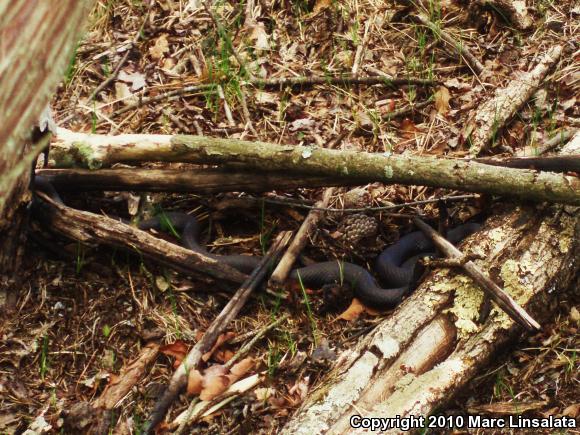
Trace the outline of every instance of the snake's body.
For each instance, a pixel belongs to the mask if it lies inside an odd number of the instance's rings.
[[[416,261],[422,256],[430,255],[435,249],[431,241],[418,230],[401,237],[399,241],[385,249],[376,259],[375,269],[383,286],[380,286],[370,272],[364,268],[355,264],[334,260],[297,268],[291,271],[290,279],[299,280],[308,288],[319,288],[327,284],[348,283],[354,291],[354,295],[369,306],[380,308],[395,307],[408,292]],[[162,230],[164,220],[168,221],[177,231],[181,232],[181,243],[187,248],[213,258],[245,273],[250,273],[262,259],[257,256],[233,255],[218,255],[208,252],[204,246],[199,243],[200,225],[196,218],[182,212],[165,212],[162,217],[157,217],[139,222],[138,227],[143,230]],[[453,243],[457,243],[480,228],[479,224],[467,223],[450,230],[446,238]],[[34,188],[48,194],[55,202],[63,203],[55,188],[43,177],[36,176]]]

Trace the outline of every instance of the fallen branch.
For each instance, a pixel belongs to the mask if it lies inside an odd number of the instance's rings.
[[[340,76],[319,77],[315,76],[307,77],[289,77],[264,79],[256,78],[247,81],[240,84],[242,86],[253,86],[257,88],[268,88],[277,87],[281,88],[290,87],[305,87],[324,84],[349,86],[354,85],[377,85],[381,84],[389,87],[406,86],[432,86],[437,84],[437,81],[424,79],[412,78],[388,78],[375,76],[365,77],[356,77],[349,75],[338,75]],[[196,93],[207,92],[217,92],[218,83],[207,83],[203,84],[192,85],[170,91],[151,97],[142,98],[136,103],[124,107],[112,113],[110,117],[113,118],[129,111],[150,103],[162,101],[173,97]]]
[[[244,282],[246,276],[235,269],[207,256],[153,236],[148,233],[114,219],[85,211],[78,210],[55,202],[41,191],[36,193],[44,200],[41,209],[36,211],[36,217],[54,231],[68,238],[85,243],[101,243],[111,246],[134,251],[138,254],[185,273],[204,274],[220,280],[238,283]]]
[[[177,170],[132,168],[130,169],[102,169],[98,170],[76,169],[47,169],[37,170],[36,174],[47,178],[55,187],[59,191],[134,191],[157,192],[185,192],[203,194],[208,194],[237,191],[242,192],[265,192],[275,190],[289,190],[306,187],[349,186],[365,184],[365,180],[360,180],[336,177],[290,175],[282,172],[233,171],[215,168],[198,168],[187,170]]]
[[[276,268],[273,272],[270,279],[270,285],[279,286],[285,282],[299,255],[308,242],[308,238],[315,228],[323,213],[319,210],[310,210],[310,211],[297,232],[290,245],[282,257]],[[336,190],[333,188],[328,188],[324,191],[322,199],[315,204],[316,207],[322,208],[326,208],[331,198],[334,194]]]
[[[529,331],[539,330],[540,326],[522,307],[517,304],[510,295],[505,292],[477,267],[473,261],[465,261],[460,266],[466,274],[472,278],[496,303],[499,307],[513,319]],[[434,245],[450,259],[461,260],[465,258],[464,254],[442,236],[419,218],[417,217],[412,220],[418,228],[430,239],[433,241]]]
[[[468,137],[470,142],[470,154],[474,157],[487,148],[490,142],[494,141],[500,129],[504,127],[509,120],[534,93],[547,75],[550,70],[558,61],[562,52],[562,46],[553,46],[548,51],[532,71],[521,73],[520,76],[511,81],[506,88],[496,89],[495,96],[487,101],[479,108],[474,117],[468,124],[463,134],[464,137]]]
[[[102,136],[71,132],[60,128],[51,153],[56,165],[68,166],[75,164],[91,168],[109,166],[115,163],[129,163],[154,161],[223,164],[236,164],[236,169],[242,167],[265,171],[285,171],[289,174],[295,173],[363,180],[370,182],[379,181],[390,184],[422,185],[508,196],[528,200],[580,204],[580,179],[559,174],[499,167],[461,160],[418,156],[404,156],[352,151],[342,151],[306,146],[288,146],[266,143],[192,136],[146,135],[136,135]]]
[[[515,157],[503,159],[489,158],[480,158],[474,160],[489,165],[517,168],[536,169],[534,170],[557,172],[580,172],[580,155],[575,155],[571,156],[559,156],[537,157]]]
[[[141,351],[138,357],[124,366],[121,370],[119,376],[113,377],[100,396],[92,404],[94,408],[101,408],[109,410],[114,409],[125,396],[130,393],[134,386],[140,382],[144,375],[146,368],[155,361],[159,352],[159,344],[155,343],[148,343]]]
[[[272,246],[256,268],[214,320],[206,331],[204,335],[195,345],[184,359],[172,377],[167,389],[155,405],[145,429],[145,433],[152,433],[157,425],[162,421],[168,409],[187,383],[187,377],[190,370],[196,369],[201,360],[202,356],[212,348],[217,337],[227,328],[229,324],[238,314],[243,307],[253,291],[264,278],[272,263],[290,240],[290,232],[284,232],[279,234]]]

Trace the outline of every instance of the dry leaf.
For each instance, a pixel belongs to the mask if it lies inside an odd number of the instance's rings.
[[[203,377],[201,373],[197,369],[189,370],[187,388],[187,394],[191,396],[200,394],[202,390]]]
[[[266,31],[263,23],[259,22],[251,27],[251,31],[250,38],[251,40],[255,41],[254,48],[261,50],[270,50],[269,40],[269,36]]]
[[[138,72],[128,73],[124,71],[121,71],[118,76],[118,80],[131,84],[131,91],[137,91],[143,88],[146,84],[146,80],[144,74]]]
[[[343,313],[339,315],[337,319],[340,319],[348,321],[352,321],[358,318],[362,313],[366,311],[365,307],[357,298],[353,298],[350,306]]]
[[[265,401],[267,400],[275,394],[275,389],[271,387],[266,387],[264,388],[257,388],[254,390],[254,394],[255,394],[258,401]]]
[[[226,373],[227,373],[227,369],[221,365],[215,365],[208,368],[204,373],[202,383],[202,390],[199,397],[204,401],[209,401],[216,397],[226,390],[230,384],[230,380]]]
[[[316,15],[317,14],[323,10],[331,6],[332,2],[332,0],[316,0],[316,2],[313,8],[313,12],[312,15]]]
[[[402,136],[406,138],[407,139],[411,139],[415,137],[415,133],[419,132],[420,131],[416,126],[412,120],[408,118],[406,118],[401,122],[400,127],[401,131],[402,129]]]
[[[175,358],[174,367],[178,367],[187,354],[188,350],[188,347],[183,341],[179,340],[175,342],[164,346],[159,349],[160,352],[168,356],[171,356]]]
[[[138,102],[137,98],[132,92],[127,84],[122,82],[115,82],[115,99],[122,101],[124,105],[129,105]]]
[[[162,34],[155,40],[155,44],[149,48],[149,53],[153,59],[158,60],[162,58],[169,50],[169,45],[167,39],[168,34]]]
[[[450,95],[449,91],[445,86],[440,86],[434,96],[435,98],[435,106],[438,113],[444,115],[449,111],[450,105],[449,107]]]
[[[255,363],[254,359],[251,357],[247,357],[231,367],[230,371],[232,375],[237,376],[237,378],[240,378],[252,369]]]
[[[217,351],[213,354],[212,359],[219,363],[223,363],[222,364],[227,362],[234,356],[234,352],[229,349],[222,349]]]
[[[563,410],[562,415],[565,416],[573,418],[577,418],[579,416],[580,412],[580,403],[570,405]]]
[[[205,362],[209,361],[215,351],[223,344],[229,341],[235,337],[237,335],[233,332],[231,331],[220,335],[217,339],[215,344],[214,345],[211,350],[202,356],[202,360]]]

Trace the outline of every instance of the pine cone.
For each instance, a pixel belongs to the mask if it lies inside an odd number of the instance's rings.
[[[378,229],[378,224],[375,218],[362,214],[354,214],[346,217],[342,222],[340,226],[339,231],[344,234],[344,240],[351,244],[355,244],[363,239],[376,236]]]

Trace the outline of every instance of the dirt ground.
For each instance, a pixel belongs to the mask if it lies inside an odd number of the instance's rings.
[[[178,1],[102,0],[96,4],[51,105],[58,125],[72,130],[108,134],[132,133],[195,134],[288,144],[309,144],[355,150],[464,157],[470,148],[463,131],[475,109],[520,72],[530,70],[550,47],[561,43],[565,54],[541,87],[496,138],[486,155],[528,152],[563,131],[579,127],[580,63],[579,39],[580,7],[572,1],[528,0],[529,29],[520,30],[495,8],[465,1],[395,2],[370,0],[350,0],[213,2],[207,9],[202,1]],[[0,433],[88,433],[91,424],[103,433],[140,434],[155,402],[180,360],[218,314],[231,294],[226,286],[185,276],[126,252],[63,240],[32,223],[20,285],[12,290],[13,306],[0,325]],[[349,307],[349,295],[329,302],[319,290],[279,294],[258,292],[208,357],[208,364],[224,364],[263,328],[280,319],[243,357],[244,376],[262,373],[258,386],[234,397],[219,410],[192,423],[183,433],[276,433],[328,370],[336,357],[390,313]],[[523,337],[495,360],[441,413],[489,413],[497,415],[580,416],[580,321],[578,283],[555,299],[550,320],[537,335]],[[261,254],[278,230],[297,230],[309,210],[275,203],[250,201],[245,193],[227,193],[206,197],[181,194],[137,194],[107,192],[63,194],[65,203],[76,208],[128,217],[155,209],[192,212],[209,225],[203,237],[215,253]],[[365,214],[376,224],[376,232],[350,237],[348,213],[327,213],[304,253],[308,260],[342,259],[367,266],[384,247],[412,229],[411,220],[378,212]],[[374,183],[354,189],[338,188],[329,205],[334,208],[384,206],[462,193],[439,189]],[[331,75],[354,72],[363,76],[380,74],[440,81],[435,86],[335,85],[260,87],[243,85],[248,79]],[[419,11],[475,54],[487,71],[479,76],[431,30],[412,19]],[[486,203],[475,198],[451,203],[449,211],[456,223],[488,212]],[[91,406],[117,382],[134,384],[105,416]],[[322,188],[263,194],[265,199],[283,198],[307,204],[321,197]],[[190,399],[183,395],[159,431],[174,431],[173,419],[188,407]],[[438,211],[435,203],[406,207],[401,213],[422,213],[435,220]],[[184,92],[184,87],[209,82],[221,83],[221,88]],[[223,372],[205,380],[209,390],[224,380]],[[93,95],[122,62],[117,79]],[[149,104],[137,105],[142,97],[160,97]],[[402,116],[388,115],[409,108]]]

